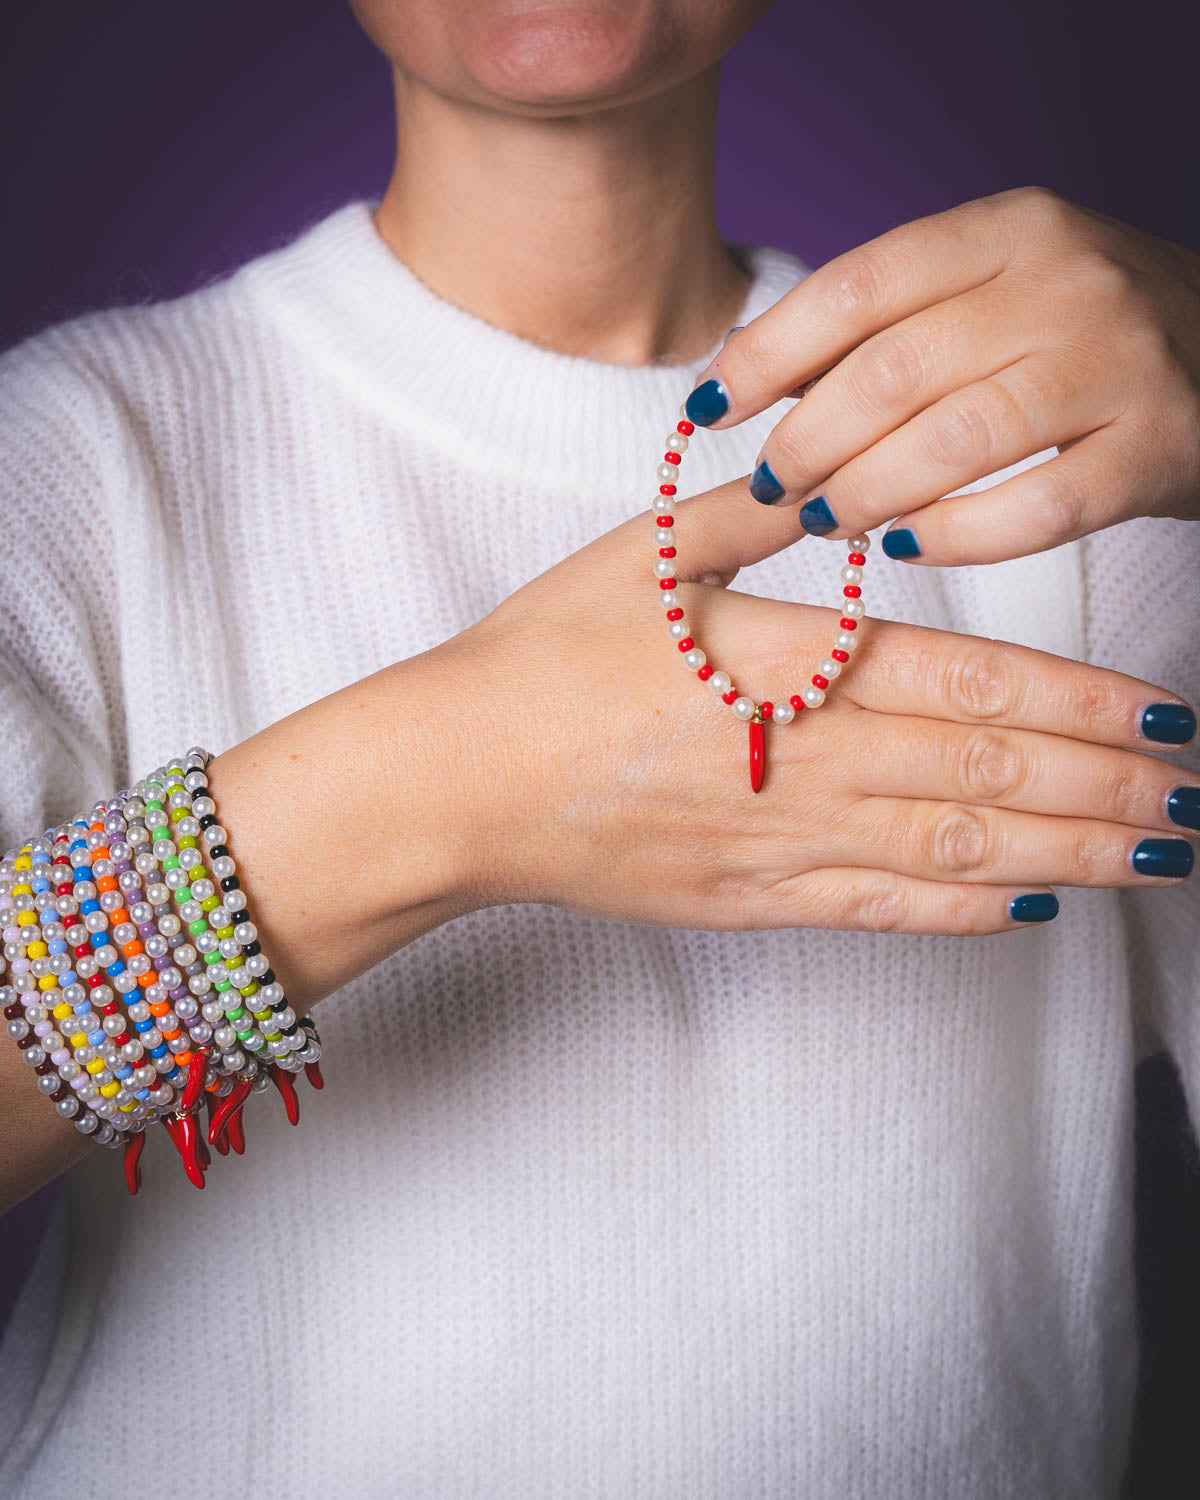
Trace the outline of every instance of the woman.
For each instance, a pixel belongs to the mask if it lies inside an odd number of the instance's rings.
[[[85,317],[40,335],[4,358],[3,853],[196,742],[216,750],[208,778],[263,944],[295,1010],[316,1009],[329,1083],[294,1135],[271,1097],[246,1108],[248,1150],[191,1187],[165,1134],[151,1131],[141,1195],[125,1196],[118,1164],[38,1099],[12,1046],[2,1060],[7,1202],[78,1163],[4,1348],[5,1495],[118,1495],[149,1461],[173,1494],[637,1496],[1107,1496],[1119,1489],[1135,1374],[1130,1231],[1132,1072],[1141,1048],[1166,1042],[1195,1086],[1196,894],[1188,883],[1200,774],[1194,751],[1196,492],[1193,258],[1035,189],[1001,195],[901,230],[814,273],[782,251],[721,241],[710,186],[719,58],[764,9],[751,4],[454,9],[413,0],[361,0],[356,11],[396,71],[395,172],[379,204],[352,203],[226,280],[170,304]],[[769,729],[763,794],[746,786],[744,728],[675,658],[650,590],[652,472],[691,388],[695,432],[681,473],[679,594],[705,645],[760,702],[826,651],[845,538],[899,519],[901,561],[872,556],[862,641],[818,712]]]

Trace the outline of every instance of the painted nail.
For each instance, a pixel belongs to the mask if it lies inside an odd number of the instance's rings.
[[[806,532],[813,535],[823,536],[836,529],[838,524],[824,496],[818,496],[803,505],[799,512],[799,518]]]
[[[1132,864],[1137,873],[1150,876],[1176,878],[1187,876],[1191,872],[1194,862],[1194,852],[1190,842],[1181,838],[1147,838],[1140,841],[1135,847],[1132,854]]]
[[[744,329],[745,325],[736,325],[728,330],[723,339],[723,345],[734,332],[741,331]]]
[[[1140,721],[1141,732],[1148,738],[1161,743],[1182,744],[1190,740],[1196,731],[1196,716],[1192,709],[1185,704],[1158,703],[1149,705],[1143,712]]]
[[[687,398],[685,404],[687,418],[696,425],[707,427],[724,415],[729,409],[728,394],[723,384],[715,379],[708,379],[696,387]]]
[[[1028,922],[1042,922],[1053,918],[1059,913],[1059,901],[1054,893],[1030,893],[1016,897],[1009,903],[1008,912],[1010,918],[1015,921]]]
[[[1167,810],[1170,820],[1178,825],[1200,831],[1200,786],[1179,786],[1171,792],[1167,799]]]
[[[785,490],[765,460],[758,464],[750,478],[749,484],[750,492],[755,499],[764,504],[776,504],[785,495]]]
[[[886,556],[895,559],[908,559],[921,556],[921,550],[912,529],[901,527],[886,531],[881,538],[881,546]]]

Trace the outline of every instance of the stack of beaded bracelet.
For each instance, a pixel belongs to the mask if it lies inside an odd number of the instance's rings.
[[[38,1087],[81,1132],[110,1147],[124,1144],[126,1185],[137,1193],[145,1126],[159,1119],[178,1148],[190,1181],[202,1188],[211,1144],[223,1153],[245,1150],[240,1111],[248,1095],[276,1083],[292,1125],[300,1113],[292,1075],[303,1068],[312,1086],[322,1088],[320,1040],[310,1017],[297,1019],[263,954],[207,784],[208,751],[197,747],[71,822],[36,837],[0,862],[0,977],[7,967],[11,979],[0,990],[8,1030],[37,1076]],[[194,1122],[201,1096],[210,1102],[207,1141]]]

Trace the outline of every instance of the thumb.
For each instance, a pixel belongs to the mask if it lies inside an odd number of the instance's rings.
[[[764,507],[748,495],[748,475],[723,484],[690,499],[677,503],[674,511],[677,554],[675,575],[680,582],[709,582],[727,586],[741,569],[772,555],[807,535],[793,508]]]

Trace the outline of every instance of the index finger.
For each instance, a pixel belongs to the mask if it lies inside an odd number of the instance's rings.
[[[729,428],[790,395],[871,336],[913,314],[998,276],[1013,255],[1016,228],[1059,196],[1043,188],[1017,188],[990,195],[896,227],[818,267],[729,340],[701,374],[686,403],[687,418],[699,427]]]
[[[1197,730],[1195,710],[1171,691],[1117,671],[1064,658],[1020,644],[978,636],[960,636],[926,627],[877,620],[862,640],[838,688],[854,703],[877,712],[916,715],[969,724],[983,723],[1048,732],[1099,744],[1146,750],[1174,748],[1189,742]]]

